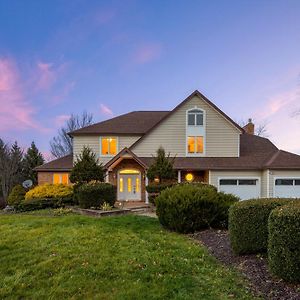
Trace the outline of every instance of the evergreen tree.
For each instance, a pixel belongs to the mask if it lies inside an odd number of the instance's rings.
[[[170,158],[170,154],[169,153],[166,157],[165,151],[161,146],[157,151],[156,156],[154,160],[154,162],[149,168],[147,172],[147,177],[151,180],[155,180],[153,179],[158,178],[160,183],[161,183],[165,180],[171,180],[175,178],[175,172],[173,168],[174,160],[174,158]]]
[[[90,182],[91,181],[104,181],[104,171],[103,166],[98,164],[98,159],[97,161],[96,155],[90,148],[86,147],[84,147],[82,151],[78,156],[70,175],[70,181],[73,183],[81,184]]]
[[[28,179],[32,180],[33,184],[36,185],[37,183],[37,173],[34,169],[34,168],[43,164],[44,160],[43,156],[39,151],[34,142],[32,142],[30,148],[28,148],[23,160],[24,172],[24,176],[26,180]]]

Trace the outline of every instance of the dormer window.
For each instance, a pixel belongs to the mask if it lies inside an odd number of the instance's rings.
[[[198,109],[192,109],[187,112],[187,118],[188,126],[203,126],[204,120],[203,115],[203,111]]]

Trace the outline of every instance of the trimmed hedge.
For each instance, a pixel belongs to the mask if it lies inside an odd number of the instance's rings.
[[[25,197],[26,191],[22,185],[16,185],[12,190],[8,197],[8,199],[7,201],[10,206],[14,206],[16,208],[24,201]]]
[[[191,184],[183,183],[163,190],[156,200],[157,213],[160,223],[165,227],[171,230],[184,233],[191,232],[209,227],[220,228],[226,228],[228,223],[228,208],[234,203],[238,201],[238,198],[230,194],[218,193],[214,187],[206,184]]]
[[[76,189],[76,193],[75,197],[79,202],[79,206],[82,208],[101,207],[104,203],[105,202],[112,206],[114,206],[116,199],[116,187],[113,185],[108,183],[104,183],[100,182],[102,183],[90,183],[84,184],[80,186]]]
[[[265,198],[263,199],[254,199],[242,201],[235,204],[229,209],[229,233],[232,249],[237,254],[243,254],[258,253],[267,251],[268,237],[268,219],[270,214],[273,209],[279,206],[290,204],[292,200],[287,198],[285,199],[278,199]]]
[[[32,199],[37,198],[37,199],[50,198],[72,198],[73,196],[73,186],[71,185],[57,184],[43,184],[45,185],[40,185],[28,191],[25,196],[25,202]]]
[[[67,198],[34,198],[24,201],[18,205],[17,210],[20,211],[29,211],[42,209],[51,208],[56,208],[63,207],[67,204],[70,204],[65,202]]]
[[[289,282],[300,282],[300,205],[289,205],[287,206],[277,208],[272,211],[269,218],[269,231],[268,252],[269,268],[273,274]]]
[[[152,183],[154,184],[148,184],[150,185],[146,186],[146,191],[148,192],[148,196],[149,202],[155,205],[155,201],[157,197],[158,197],[161,192],[167,188],[174,186],[177,183],[166,183],[158,184]]]

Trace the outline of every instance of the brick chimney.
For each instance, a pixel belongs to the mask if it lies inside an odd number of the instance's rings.
[[[255,126],[252,122],[252,121],[251,117],[248,121],[248,125],[247,123],[243,128],[244,129],[246,133],[254,135],[255,127]]]

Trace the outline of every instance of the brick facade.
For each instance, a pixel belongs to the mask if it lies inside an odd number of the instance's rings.
[[[53,184],[53,177],[54,173],[57,174],[61,173],[66,174],[71,174],[68,172],[38,172],[38,185],[41,185],[46,183]]]

